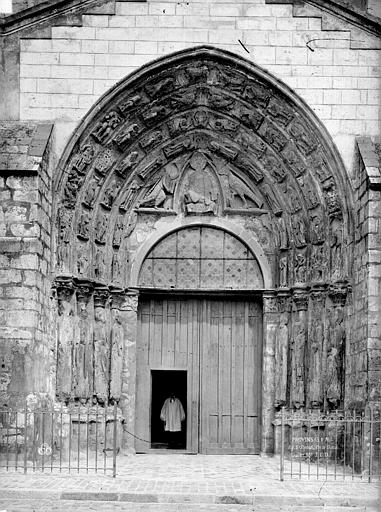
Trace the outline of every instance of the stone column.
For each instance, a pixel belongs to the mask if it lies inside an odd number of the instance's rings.
[[[125,339],[125,352],[123,368],[121,403],[121,408],[125,419],[124,428],[123,449],[129,453],[135,453],[134,444],[135,440],[133,436],[135,428],[135,416],[136,380],[136,355],[138,312],[138,292],[134,293],[128,293],[125,298],[121,308],[123,316]]]
[[[62,277],[56,280],[56,294],[58,306],[57,331],[57,349],[56,388],[56,395],[60,401],[68,401],[72,396],[73,365],[72,354],[74,339],[74,311],[75,303],[73,283],[71,277]]]
[[[97,285],[94,291],[94,329],[93,333],[94,351],[94,387],[93,394],[96,398],[98,403],[107,405],[109,396],[110,366],[110,341],[108,315],[108,308],[106,308],[106,304],[109,298],[109,292],[107,287]]]
[[[345,371],[344,366],[345,360],[346,338],[346,319],[345,306],[348,289],[346,282],[339,282],[330,287],[328,293],[330,299],[333,307],[330,311],[326,343],[326,369],[324,383],[325,399],[329,408],[334,409],[342,407],[344,403],[344,383]]]
[[[274,419],[275,380],[274,376],[275,370],[275,347],[277,330],[279,319],[277,299],[274,291],[268,291],[263,294],[263,357],[262,380],[262,428],[261,451],[264,453],[273,453],[274,449],[274,429],[272,423]]]
[[[123,290],[114,289],[111,293],[111,331],[110,335],[111,353],[110,392],[110,399],[119,403],[122,393],[122,380],[124,364],[124,356],[126,352],[125,347],[125,322],[123,310],[121,311],[124,300]]]
[[[275,407],[279,408],[286,405],[287,399],[288,362],[289,346],[289,342],[291,330],[290,305],[290,292],[283,290],[278,292],[279,325],[277,329],[275,352]]]
[[[325,321],[325,301],[326,295],[324,291],[324,286],[316,286],[311,293],[311,306],[309,312],[308,339],[306,359],[307,368],[306,375],[306,402],[307,406],[313,409],[320,409],[323,405],[323,382],[322,378],[324,367],[324,343]]]
[[[73,353],[73,395],[81,400],[81,402],[85,402],[91,398],[93,393],[93,316],[92,293],[92,283],[88,281],[81,281],[77,286],[76,294],[77,300],[77,313]]]
[[[298,288],[294,290],[293,298],[294,308],[292,319],[293,320],[292,327],[291,356],[291,374],[290,401],[291,407],[298,409],[305,406],[305,351],[307,335],[307,322],[308,296],[305,289]]]

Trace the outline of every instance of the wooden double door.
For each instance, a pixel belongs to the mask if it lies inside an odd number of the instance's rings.
[[[262,341],[262,310],[260,302],[243,299],[155,298],[143,299],[139,303],[139,323],[137,355],[136,420],[135,434],[146,441],[136,440],[136,450],[142,453],[150,450],[152,410],[157,410],[157,404],[152,404],[152,397],[156,396],[152,389],[153,373],[159,370],[167,372],[186,371],[186,420],[182,428],[186,428],[186,451],[198,453],[233,454],[254,454],[260,451],[260,416]],[[154,386],[159,385],[156,377]]]

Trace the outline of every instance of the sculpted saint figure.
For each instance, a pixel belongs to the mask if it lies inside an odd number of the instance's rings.
[[[59,238],[58,243],[58,256],[59,264],[61,268],[66,264],[68,264],[68,262],[70,251],[70,244],[71,222],[71,216],[69,211],[63,208],[61,208],[58,213],[58,234]]]
[[[90,319],[89,317],[87,301],[82,298],[78,298],[77,304],[78,310],[78,334],[74,343],[73,356],[73,387],[75,396],[79,398],[86,399],[90,397],[93,381],[93,351],[91,337]]]
[[[283,406],[286,402],[287,378],[287,371],[288,367],[287,363],[288,349],[288,324],[289,320],[287,311],[280,315],[280,323],[278,328],[276,340],[275,357],[276,376],[275,389],[275,406]]]
[[[344,323],[343,312],[340,308],[336,308],[330,322],[327,359],[326,384],[326,398],[331,407],[336,408],[340,405],[342,398],[343,372],[343,356],[345,348],[345,341],[346,337]]]
[[[304,371],[305,338],[305,328],[299,324],[299,326],[295,326],[294,337],[292,344],[292,366],[291,389],[291,403],[297,410],[304,405],[305,401]]]
[[[60,290],[58,293],[58,335],[57,362],[57,391],[59,396],[63,399],[67,399],[71,396],[72,374],[72,349],[74,340],[73,317],[74,313],[71,298],[71,292],[64,290]]]
[[[94,393],[97,397],[99,402],[105,403],[108,395],[109,365],[109,349],[106,334],[106,328],[105,311],[103,307],[95,307],[94,342]]]
[[[122,323],[121,314],[119,310],[115,310],[112,332],[111,361],[111,367],[110,398],[112,399],[119,400],[121,395],[122,379],[123,361],[124,335]]]
[[[282,287],[287,287],[288,285],[288,263],[287,256],[284,256],[280,258],[279,265],[279,286]]]
[[[313,408],[317,408],[321,406],[322,402],[322,348],[324,333],[323,324],[319,318],[315,318],[312,322],[311,329],[309,336],[309,355],[308,376],[309,398],[310,403]]]
[[[179,174],[177,167],[173,164],[168,164],[162,174],[149,191],[147,196],[140,202],[140,207],[149,207],[170,209],[172,205],[172,198]]]

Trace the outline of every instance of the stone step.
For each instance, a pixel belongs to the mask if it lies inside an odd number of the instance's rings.
[[[34,500],[62,502],[69,503],[74,502],[78,503],[91,502],[121,504],[119,503],[132,504],[138,507],[142,505],[181,506],[199,506],[203,505],[213,507],[223,506],[238,507],[242,512],[247,507],[254,507],[255,512],[261,507],[265,510],[297,510],[302,511],[309,509],[330,511],[339,510],[343,512],[349,510],[357,512],[365,510],[369,512],[373,509],[379,512],[379,503],[375,498],[366,499],[366,487],[363,494],[356,497],[318,495],[275,495],[270,492],[265,494],[238,494],[222,495],[203,493],[192,494],[178,493],[162,493],[126,492],[118,491],[110,492],[67,490],[53,490],[13,489],[1,491],[0,500],[11,500],[29,501]]]
[[[219,504],[193,503],[139,503],[100,501],[84,501],[80,502],[71,500],[37,499],[30,499],[26,500],[18,499],[0,499],[0,511],[15,512],[29,512],[32,510],[36,512],[81,512],[93,511],[97,510],[103,512],[172,512],[288,512],[378,512],[379,508],[362,506],[350,507],[327,506],[321,505],[316,506],[300,505],[289,505],[279,506],[274,504],[258,505]]]

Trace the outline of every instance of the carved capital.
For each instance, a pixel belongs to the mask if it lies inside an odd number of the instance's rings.
[[[73,280],[72,276],[58,276],[55,280],[52,287],[56,292],[56,296],[58,300],[69,300],[74,291],[74,287]]]
[[[138,294],[129,294],[124,297],[123,303],[121,309],[125,311],[131,311],[137,313],[138,305]]]
[[[119,309],[119,310],[123,309],[123,304],[125,300],[125,294],[123,289],[122,288],[114,287],[110,287],[110,305],[112,309]]]
[[[85,280],[76,280],[75,283],[76,292],[78,300],[83,301],[89,301],[93,291],[93,284],[91,281]]]
[[[332,302],[334,307],[343,307],[346,303],[348,292],[348,284],[346,281],[338,282],[329,287],[328,295]]]
[[[278,305],[278,309],[280,313],[289,312],[291,307],[290,292],[285,290],[280,290],[278,293],[277,297]]]
[[[309,297],[306,291],[299,290],[295,290],[294,293],[293,297],[293,301],[298,312],[299,311],[306,311],[308,308],[308,303]]]
[[[108,300],[110,295],[108,287],[101,285],[96,285],[94,291],[94,306],[96,307],[100,307],[105,308],[107,301]]]
[[[313,300],[316,305],[320,306],[325,303],[324,302],[326,297],[326,287],[323,285],[315,285],[311,291],[310,295],[312,300]]]
[[[278,313],[278,303],[277,298],[275,292],[267,292],[263,294],[263,309],[265,314],[272,313]]]

